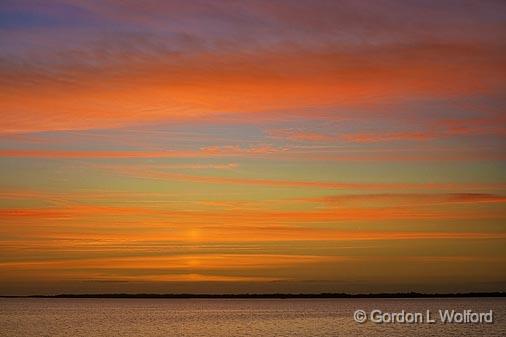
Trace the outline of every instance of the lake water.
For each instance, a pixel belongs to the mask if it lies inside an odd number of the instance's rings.
[[[207,299],[0,299],[0,336],[205,336],[249,336],[258,337],[281,336],[443,336],[506,336],[506,299],[475,299],[278,299],[271,300]],[[378,324],[370,322],[360,324],[353,321],[353,312],[360,308],[367,312],[376,309],[386,312],[425,312],[429,309],[437,319],[439,309],[472,310],[477,313],[493,310],[495,323],[491,324],[422,324]]]

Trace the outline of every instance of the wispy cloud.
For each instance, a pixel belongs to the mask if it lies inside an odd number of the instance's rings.
[[[399,190],[403,191],[410,190],[424,190],[428,191],[435,190],[469,191],[476,190],[504,190],[506,186],[502,183],[411,183],[407,182],[389,183],[361,182],[343,182],[275,179],[244,177],[233,177],[193,175],[183,173],[165,172],[147,167],[141,167],[114,165],[116,166],[108,166],[104,168],[120,174],[134,177],[158,180],[177,181],[185,181],[198,183],[221,184],[244,185],[280,187],[308,188],[338,190]]]
[[[93,71],[79,59],[77,64],[53,66],[49,69],[35,65],[17,66],[11,63],[4,64],[0,69],[4,83],[0,83],[1,110],[6,111],[1,132],[10,132],[102,128],[160,121],[193,121],[203,117],[259,112],[278,112],[297,109],[306,116],[301,107],[326,108],[330,110],[369,106],[383,102],[399,102],[409,99],[459,97],[477,93],[496,92],[504,85],[497,69],[502,68],[503,52],[485,47],[422,45],[418,46],[380,46],[345,52],[332,47],[317,51],[281,46],[276,50],[260,50],[255,53],[203,53],[199,55],[176,56],[168,55],[155,59],[132,61],[119,65],[97,65]],[[328,118],[336,118],[335,114],[327,113]],[[17,104],[22,98],[24,103],[22,108]],[[485,80],[474,81],[477,76]],[[263,114],[257,114],[257,118],[262,118]]]
[[[49,159],[54,158],[146,158],[195,158],[202,157],[225,156],[260,155],[276,153],[287,150],[284,148],[279,148],[265,145],[265,146],[246,147],[232,146],[223,146],[205,147],[195,150],[177,150],[155,151],[109,151],[97,150],[93,151],[51,150],[0,150],[0,157],[23,158],[45,158]]]
[[[506,203],[506,196],[502,195],[481,193],[442,193],[438,194],[430,193],[421,194],[399,193],[389,193],[387,194],[368,194],[338,195],[304,199],[305,201],[314,202],[319,202],[330,205],[337,206],[347,206],[355,204],[374,203],[378,203],[394,205],[429,205],[452,204],[467,204],[490,203]]]

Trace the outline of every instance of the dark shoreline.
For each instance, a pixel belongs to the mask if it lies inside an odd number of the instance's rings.
[[[165,294],[130,294],[126,293],[110,294],[69,294],[47,295],[28,295],[24,296],[12,295],[0,295],[0,298],[107,298],[114,299],[118,298],[137,299],[314,299],[323,299],[327,298],[332,299],[376,298],[474,298],[481,298],[485,297],[500,298],[506,297],[506,292],[480,292],[458,293],[418,293],[412,292],[410,293],[384,293],[362,294],[330,293],[306,294],[287,294],[281,293],[259,294]]]

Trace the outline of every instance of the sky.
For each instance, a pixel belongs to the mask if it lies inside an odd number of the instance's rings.
[[[0,5],[0,291],[1,295],[116,292],[170,293],[357,292],[455,292],[506,291],[506,5],[505,1],[325,0],[242,1],[1,0]]]

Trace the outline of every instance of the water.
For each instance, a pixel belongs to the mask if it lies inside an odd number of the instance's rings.
[[[0,299],[0,336],[205,336],[247,336],[258,337],[281,336],[443,336],[506,336],[506,299],[484,299],[287,299],[283,300],[163,299]],[[483,311],[493,310],[495,324],[378,324],[372,323],[358,324],[353,319],[353,311],[363,309],[369,312],[374,309],[390,312],[405,310],[409,312],[424,312],[430,309],[436,317],[438,309],[447,309]]]

